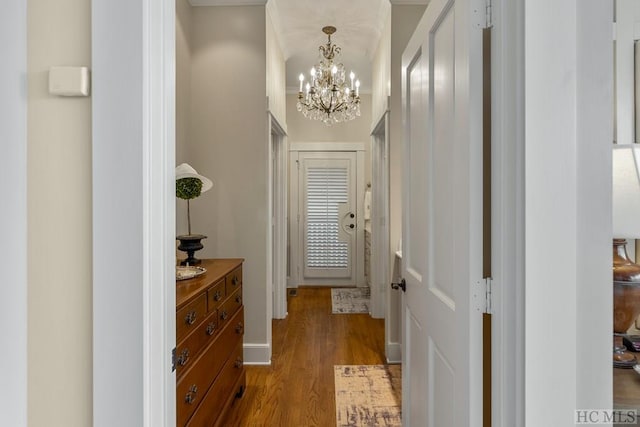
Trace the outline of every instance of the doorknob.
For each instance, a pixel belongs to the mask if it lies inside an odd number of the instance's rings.
[[[404,278],[403,277],[399,283],[391,283],[391,288],[395,290],[401,289],[404,292],[406,292],[406,282]]]

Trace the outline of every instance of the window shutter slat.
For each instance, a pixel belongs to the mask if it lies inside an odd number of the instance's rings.
[[[340,222],[338,204],[348,202],[348,179],[347,168],[342,167],[308,167],[306,173],[306,216],[307,220],[306,235],[307,248],[306,253],[306,266],[312,268],[348,268],[348,243],[339,240],[339,232]]]

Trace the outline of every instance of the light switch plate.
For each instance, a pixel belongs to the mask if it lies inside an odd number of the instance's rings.
[[[64,96],[89,96],[89,71],[88,67],[55,66],[57,67],[51,67],[49,73],[49,93],[53,95]]]

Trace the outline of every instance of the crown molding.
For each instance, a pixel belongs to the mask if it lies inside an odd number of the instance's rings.
[[[429,2],[429,0],[390,0],[391,5],[427,5]]]
[[[262,6],[266,4],[268,0],[188,0],[191,6],[254,6]]]

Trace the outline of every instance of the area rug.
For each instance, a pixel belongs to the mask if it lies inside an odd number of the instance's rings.
[[[361,288],[331,288],[332,302],[332,313],[369,313],[370,288],[366,287]]]
[[[401,365],[336,365],[334,367],[337,427],[347,427],[402,426],[401,415]]]

